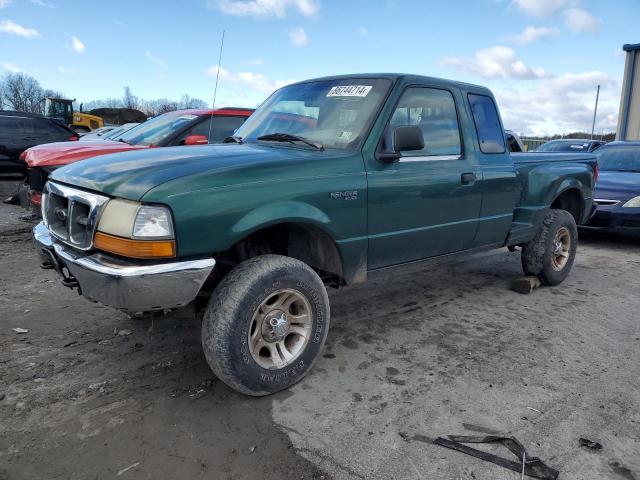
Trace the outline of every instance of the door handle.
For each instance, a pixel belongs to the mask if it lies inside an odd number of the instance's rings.
[[[474,183],[476,178],[475,174],[473,173],[464,173],[462,174],[461,175],[461,183],[464,185],[469,185]]]

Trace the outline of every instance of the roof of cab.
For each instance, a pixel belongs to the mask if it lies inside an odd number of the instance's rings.
[[[210,108],[188,109],[184,109],[167,112],[167,114],[176,115],[202,115],[225,116],[249,116],[253,113],[254,109],[241,107],[224,107],[213,110]]]
[[[359,74],[354,74],[338,75],[322,77],[297,82],[294,84],[301,84],[314,81],[325,81],[347,79],[362,79],[366,78],[375,79],[387,79],[393,82],[401,80],[410,83],[424,83],[447,84],[466,89],[471,89],[490,93],[490,90],[486,87],[479,85],[467,83],[449,79],[411,74],[395,73],[361,73]]]
[[[8,110],[0,110],[0,115],[5,116],[25,117],[28,118],[38,118],[47,119],[47,117],[37,113],[22,112],[18,111]]]
[[[613,141],[607,143],[601,147],[600,148],[615,146],[625,146],[636,147],[640,147],[640,141]]]

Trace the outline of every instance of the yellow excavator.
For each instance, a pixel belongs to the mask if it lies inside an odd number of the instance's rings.
[[[55,119],[63,123],[79,133],[87,132],[104,126],[104,121],[101,117],[82,112],[82,104],[80,107],[80,112],[74,112],[73,105],[74,99],[66,99],[54,97],[45,97],[45,116]]]

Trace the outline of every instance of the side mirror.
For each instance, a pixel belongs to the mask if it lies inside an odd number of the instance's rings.
[[[186,137],[184,141],[184,145],[198,145],[209,144],[207,136],[203,135],[190,135]]]
[[[378,160],[389,163],[398,161],[401,156],[401,152],[406,151],[411,151],[422,150],[425,146],[424,141],[424,137],[421,129],[417,126],[400,126],[393,128],[389,127],[385,133],[384,138],[384,150],[378,154]]]

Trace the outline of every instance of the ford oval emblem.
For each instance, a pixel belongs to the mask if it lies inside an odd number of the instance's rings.
[[[62,222],[66,222],[67,218],[67,213],[66,209],[62,208],[57,208],[54,213],[55,213],[56,217]]]

